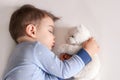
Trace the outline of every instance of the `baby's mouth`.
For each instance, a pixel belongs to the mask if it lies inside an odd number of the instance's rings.
[[[54,45],[51,47],[54,48]]]
[[[55,43],[53,43],[52,48],[56,47],[55,46]]]

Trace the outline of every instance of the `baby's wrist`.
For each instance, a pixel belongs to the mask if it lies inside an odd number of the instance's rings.
[[[77,55],[82,59],[85,64],[85,65],[89,63],[92,59],[88,52],[83,48],[82,49],[78,51]]]
[[[83,48],[90,56],[91,58],[93,56],[92,53],[89,49],[85,48]]]

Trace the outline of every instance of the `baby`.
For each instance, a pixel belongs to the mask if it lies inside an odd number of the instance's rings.
[[[21,7],[12,14],[10,21],[9,30],[11,35],[13,39],[17,44],[15,48],[12,53],[14,55],[11,60],[11,63],[9,63],[11,67],[4,77],[3,80],[63,80],[71,77],[81,71],[85,66],[87,64],[91,61],[91,56],[98,52],[99,48],[96,46],[98,46],[95,40],[91,38],[86,42],[84,44],[83,48],[79,50],[79,51],[76,55],[72,56],[69,60],[63,61],[58,58],[51,50],[54,46],[55,42],[54,29],[55,25],[54,22],[59,19],[59,18],[48,12],[44,10],[39,9],[31,5],[24,5]],[[83,58],[86,57],[86,59]],[[74,67],[73,65],[74,62]]]

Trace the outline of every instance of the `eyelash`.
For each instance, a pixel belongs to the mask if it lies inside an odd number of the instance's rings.
[[[53,32],[49,30],[49,32],[53,34]]]

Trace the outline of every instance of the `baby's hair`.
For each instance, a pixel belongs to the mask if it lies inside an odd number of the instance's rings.
[[[24,5],[14,12],[11,17],[9,27],[9,31],[13,39],[16,43],[18,43],[17,40],[19,37],[24,36],[26,35],[26,31],[25,30],[27,26],[27,25],[32,24],[38,26],[40,25],[41,20],[47,16],[51,18],[54,22],[59,19],[59,18],[55,16],[49,12],[45,11],[46,10],[39,9],[29,4],[25,4],[27,5]]]

